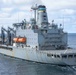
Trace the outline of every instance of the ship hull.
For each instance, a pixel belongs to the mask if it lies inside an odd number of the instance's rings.
[[[30,49],[30,48],[14,47],[13,46],[10,50],[9,48],[7,49],[0,48],[0,53],[3,54],[13,57],[14,57],[18,58],[32,61],[37,62],[43,63],[47,63],[55,65],[76,65],[76,58],[65,58],[67,59],[63,58],[62,60],[62,57],[56,58],[49,56],[47,56],[48,53],[51,54],[51,51],[45,51],[47,52],[43,51],[37,50],[33,48]],[[54,52],[55,52],[55,51],[54,50]],[[56,51],[56,53],[57,53],[57,52]]]

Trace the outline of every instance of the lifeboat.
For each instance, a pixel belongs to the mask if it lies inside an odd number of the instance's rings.
[[[26,38],[19,38],[18,41],[19,42],[23,43],[26,42]]]
[[[14,38],[13,41],[17,43],[19,38]]]
[[[17,43],[25,43],[26,42],[26,38],[21,37],[19,38],[14,38],[13,41]]]

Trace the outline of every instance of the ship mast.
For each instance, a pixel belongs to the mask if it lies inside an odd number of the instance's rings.
[[[35,10],[34,11],[34,16],[36,22],[36,10],[38,9],[37,4],[36,5],[31,7],[31,9]]]

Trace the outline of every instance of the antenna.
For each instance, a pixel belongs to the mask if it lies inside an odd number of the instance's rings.
[[[64,13],[62,17],[63,21],[62,19],[63,23],[63,30],[64,28]],[[64,12],[66,11],[64,10],[63,10]]]
[[[64,14],[63,16],[63,30],[64,28]]]
[[[19,11],[18,13],[18,24],[19,22]]]

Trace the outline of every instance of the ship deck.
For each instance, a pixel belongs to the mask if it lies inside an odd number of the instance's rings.
[[[14,50],[14,48],[16,49],[16,48],[19,48],[23,50],[27,50],[28,49],[28,50],[35,50],[43,53],[44,52],[44,53],[50,53],[50,54],[76,54],[76,49],[71,48],[71,49],[65,49],[65,50],[36,50],[36,48],[33,49],[29,47],[22,48],[22,47],[6,46],[6,45],[0,45],[0,48],[3,48],[4,47],[4,50],[5,48],[8,49]],[[6,48],[7,47],[7,48]]]
[[[41,50],[41,52],[49,53],[56,54],[73,54],[71,53],[76,54],[76,49],[67,49],[65,50]]]

